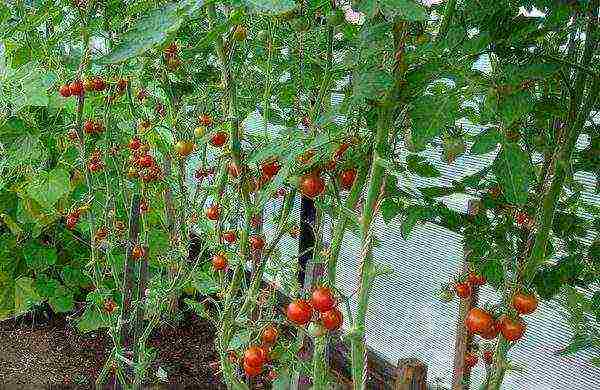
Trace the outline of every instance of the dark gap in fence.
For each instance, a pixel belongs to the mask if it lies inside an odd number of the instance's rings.
[[[300,218],[299,255],[298,283],[299,281],[300,286],[304,286],[306,275],[307,267],[313,256],[313,250],[315,239],[313,226],[314,226],[316,219],[316,208],[312,199],[303,196],[301,197]]]

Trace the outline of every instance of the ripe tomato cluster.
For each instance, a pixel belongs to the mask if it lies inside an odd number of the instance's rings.
[[[92,120],[86,120],[83,125],[83,129],[86,134],[91,135],[96,134],[96,135],[100,134],[104,132],[105,128],[101,122]]]
[[[76,80],[70,83],[65,84],[59,87],[59,94],[63,97],[79,96],[83,96],[85,92],[94,92],[92,91],[101,92],[106,89],[106,82],[100,77],[96,76],[90,78],[85,81],[85,83],[80,80]]]
[[[82,214],[88,211],[89,207],[88,205],[83,205],[68,213],[66,217],[66,226],[69,230],[73,230],[76,226]]]
[[[298,299],[289,304],[286,311],[287,318],[292,322],[301,326],[308,324],[313,317],[313,308],[319,313],[319,319],[322,326],[329,331],[333,331],[339,329],[343,323],[343,316],[336,306],[336,301],[330,289],[326,287],[318,287],[313,290],[310,301]]]
[[[518,341],[524,335],[525,329],[525,323],[519,316],[532,313],[536,310],[538,303],[537,298],[533,295],[521,293],[516,293],[512,300],[512,305],[517,314],[516,316],[511,316],[507,314],[502,315],[498,318],[493,317],[489,312],[479,308],[474,308],[469,311],[465,321],[465,325],[470,333],[477,334],[484,339],[491,340],[495,338],[500,334],[508,341]]]
[[[243,366],[244,371],[250,378],[258,375],[264,370],[264,365],[271,360],[270,354],[271,348],[277,341],[279,332],[272,324],[263,329],[261,336],[261,345],[254,345],[247,348],[244,353]],[[269,378],[272,380],[276,378],[276,373],[273,371],[269,371]]]
[[[105,165],[102,159],[101,152],[99,151],[94,151],[91,155],[89,160],[88,163],[88,170],[93,173],[102,170],[105,166]]]
[[[162,172],[160,168],[156,163],[149,151],[149,146],[145,144],[137,137],[133,137],[129,142],[128,146],[131,153],[130,160],[129,158],[130,165],[127,172],[127,177],[130,179],[141,178],[141,180],[147,183],[156,181],[161,179],[162,175]]]
[[[470,297],[472,294],[474,287],[479,287],[484,285],[487,281],[485,277],[474,272],[470,271],[467,277],[461,281],[455,283],[454,288],[455,292],[457,296],[464,299]]]

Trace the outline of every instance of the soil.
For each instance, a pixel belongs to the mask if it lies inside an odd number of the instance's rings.
[[[0,322],[0,389],[55,389],[59,388],[78,389],[91,389],[103,366],[112,343],[105,333],[100,331],[83,334],[78,331],[73,324],[64,317],[51,315],[47,318],[33,318],[29,316],[17,320],[13,319]],[[213,344],[215,329],[210,323],[192,314],[187,316],[178,327],[164,326],[156,330],[149,339],[148,345],[159,350],[150,370],[149,382],[144,388],[159,389],[173,388],[175,384],[177,389],[226,389],[211,362],[216,362],[218,357]],[[161,382],[156,374],[160,366],[166,373],[168,382]]]

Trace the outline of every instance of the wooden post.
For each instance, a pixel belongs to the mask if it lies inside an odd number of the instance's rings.
[[[393,389],[396,390],[427,390],[427,366],[421,361],[417,359],[399,359]]]
[[[465,320],[468,313],[472,308],[477,306],[478,300],[478,286],[472,286],[472,292],[471,296],[460,301],[456,335],[453,371],[452,390],[468,390],[470,387],[470,372],[465,369],[465,356],[470,351],[472,342],[472,337],[468,332],[465,325]],[[468,207],[468,214],[474,216],[478,213],[481,207],[480,201],[476,200],[470,200]],[[465,273],[469,271],[468,264],[466,260],[467,254],[465,251],[465,260],[463,265],[462,272]]]

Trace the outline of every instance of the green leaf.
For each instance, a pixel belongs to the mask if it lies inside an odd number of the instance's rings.
[[[42,302],[42,298],[38,294],[33,286],[34,280],[31,278],[26,277],[22,277],[17,279],[15,283],[15,314],[19,315],[24,313],[28,311],[36,305]]]
[[[494,128],[489,128],[491,129],[487,129],[475,136],[475,140],[470,150],[471,154],[476,155],[485,154],[490,152],[494,150],[499,142],[501,142],[503,138],[501,134]]]
[[[419,176],[424,177],[430,178],[442,176],[441,175],[440,171],[431,164],[423,157],[415,154],[412,154],[407,157],[407,167],[409,171]]]
[[[109,64],[115,64],[143,54],[155,46],[164,43],[170,35],[179,29],[186,15],[180,12],[182,6],[178,4],[168,3],[161,7],[150,11],[139,19],[131,30],[122,35],[119,42],[110,53],[103,57],[98,59],[98,63]]]
[[[368,99],[373,99],[375,100],[383,96],[383,94],[391,88],[393,84],[393,78],[389,73],[379,70],[370,70],[367,72],[359,74],[354,83],[353,90],[353,98],[357,105]]]
[[[379,0],[383,13],[390,17],[397,16],[404,20],[416,22],[419,21],[428,21],[429,16],[425,7],[411,0]]]
[[[61,284],[55,291],[53,296],[49,297],[49,303],[53,310],[58,313],[63,313],[71,311],[74,307],[74,303],[73,292]]]
[[[106,327],[109,325],[107,321],[104,320],[101,312],[96,306],[88,304],[85,311],[81,317],[77,320],[78,329],[83,333],[94,331],[101,328]]]
[[[498,180],[507,201],[516,205],[524,205],[527,201],[532,169],[528,155],[521,148],[518,144],[512,143],[507,143],[502,147],[493,164],[493,171]]]
[[[29,268],[38,271],[42,271],[48,268],[52,265],[56,264],[58,257],[56,249],[44,246],[41,245],[33,241],[28,241],[28,242],[23,249],[23,256]]]
[[[496,288],[501,288],[503,282],[505,277],[504,272],[504,268],[502,263],[500,259],[494,256],[489,256],[486,261],[482,263],[480,270],[481,274],[486,277],[488,283],[492,286]]]
[[[412,121],[411,136],[411,140],[415,149],[421,149],[434,138],[440,135],[446,126],[454,125],[459,109],[458,101],[456,97],[447,91],[432,95],[424,95],[416,99],[410,110],[410,116]]]
[[[69,175],[64,169],[56,168],[49,172],[44,171],[39,174],[33,180],[26,188],[27,194],[43,207],[50,208],[62,197],[68,193],[70,188],[70,182]]]
[[[401,229],[402,236],[406,239],[409,237],[410,233],[418,222],[431,217],[433,215],[433,211],[431,209],[421,206],[410,206],[407,210],[405,218],[402,224]]]
[[[245,2],[250,9],[257,13],[264,13],[277,14],[286,12],[291,10],[295,8],[295,2],[292,0],[245,0]]]
[[[55,280],[56,279],[48,278],[45,274],[41,274],[35,279],[34,286],[39,295],[45,298],[48,298],[54,295],[56,290],[60,285],[59,281]]]
[[[394,200],[388,197],[383,200],[380,206],[381,213],[383,218],[386,223],[390,223],[402,210],[402,207]]]
[[[572,339],[568,345],[555,353],[557,355],[563,356],[570,355],[574,354],[580,351],[590,349],[593,345],[593,344],[588,335],[574,335]]]

